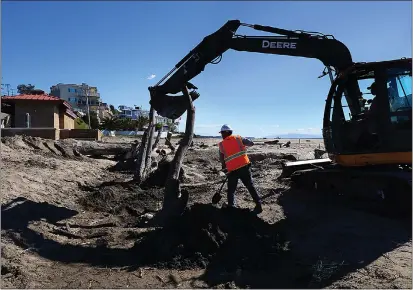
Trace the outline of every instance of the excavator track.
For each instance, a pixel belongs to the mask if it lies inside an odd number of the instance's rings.
[[[335,164],[331,164],[324,167],[319,167],[311,169],[298,170],[290,174],[289,178],[292,182],[292,186],[302,188],[306,190],[314,191],[322,194],[326,194],[326,198],[332,198],[348,206],[385,216],[400,218],[411,218],[412,214],[412,175],[411,168],[402,168],[383,166],[371,166],[360,168],[346,168]]]

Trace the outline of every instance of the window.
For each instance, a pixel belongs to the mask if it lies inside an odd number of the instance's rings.
[[[387,87],[390,106],[391,112],[394,112],[403,108],[406,109],[411,109],[412,105],[411,106],[412,92],[411,93],[412,85],[412,79],[411,75],[407,72],[408,73],[401,71],[397,72],[393,70],[393,72],[390,72],[387,83]]]
[[[390,111],[390,117],[392,123],[399,123],[403,122],[410,121],[409,115],[411,115],[412,103],[412,78],[410,70],[402,69],[390,69],[387,71],[388,75],[387,82],[387,89]]]
[[[343,93],[343,98],[341,100],[342,108],[345,120],[348,121],[352,120],[351,119],[351,114],[349,106],[345,97]]]
[[[364,112],[368,112],[370,108],[372,102],[375,97],[375,95],[373,95],[371,91],[371,87],[375,80],[374,78],[368,78],[366,79],[362,79],[358,80],[359,86],[362,93],[362,98],[360,99],[361,111]]]

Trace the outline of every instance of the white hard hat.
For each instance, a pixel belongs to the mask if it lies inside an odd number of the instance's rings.
[[[232,129],[229,125],[225,124],[221,127],[221,129],[219,133],[226,131],[232,131]]]

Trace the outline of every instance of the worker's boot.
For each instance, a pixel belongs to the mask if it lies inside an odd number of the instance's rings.
[[[231,205],[226,203],[225,202],[222,206],[223,209],[227,209],[232,210],[230,209],[234,209],[237,207],[235,205]]]
[[[257,203],[253,211],[253,213],[258,214],[262,213],[263,210],[262,207],[261,203]]]

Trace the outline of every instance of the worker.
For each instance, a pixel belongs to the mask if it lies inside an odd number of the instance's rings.
[[[233,208],[235,207],[235,200],[234,196],[239,178],[248,190],[256,205],[253,211],[258,214],[262,212],[262,208],[261,201],[252,179],[250,168],[251,164],[246,153],[246,147],[253,146],[253,142],[247,139],[237,135],[232,135],[232,128],[226,124],[221,127],[220,133],[223,139],[219,144],[219,154],[222,167],[222,171],[226,173],[228,177],[228,192],[227,190],[228,207]]]
[[[377,113],[377,107],[376,88],[377,90],[375,81],[366,89],[370,90],[371,94],[374,96],[372,100],[371,99],[370,107],[368,113],[373,115]]]
[[[371,93],[374,97],[371,102],[369,112],[371,114],[377,114],[378,106],[377,101],[378,103],[377,94],[377,86],[375,82],[373,82],[367,89],[371,91]],[[390,107],[391,112],[395,111],[395,106],[397,98],[398,97],[395,89],[391,84],[390,87],[386,90],[388,90],[388,92]]]

